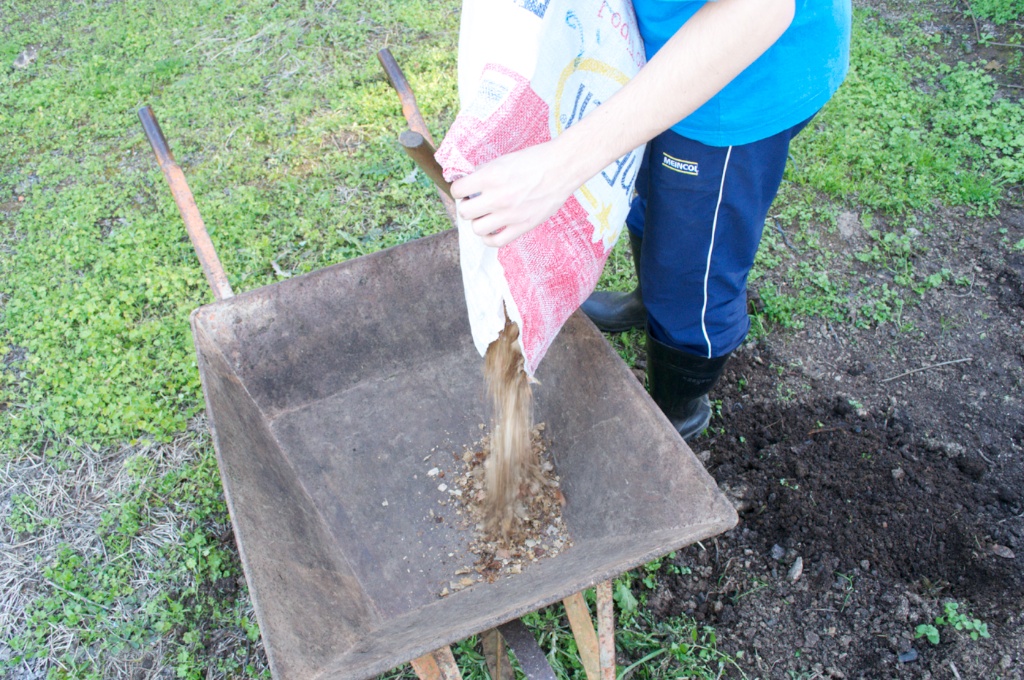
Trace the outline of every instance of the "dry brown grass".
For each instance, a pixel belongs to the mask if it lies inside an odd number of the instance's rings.
[[[0,632],[0,661],[9,660],[16,654],[10,642],[26,631],[32,601],[58,591],[71,600],[83,598],[46,578],[45,569],[56,561],[58,552],[67,548],[102,565],[124,560],[131,564],[130,585],[137,602],[144,603],[156,597],[168,587],[157,580],[156,566],[161,548],[181,542],[183,533],[194,524],[187,505],[148,506],[145,528],[134,537],[126,554],[109,555],[98,533],[103,513],[137,487],[149,485],[169,473],[195,463],[210,444],[204,420],[199,418],[169,444],[142,442],[98,449],[69,440],[51,446],[42,454],[26,452],[0,466]],[[82,645],[76,629],[57,623],[48,628],[46,657],[21,662],[12,678],[46,677],[48,673],[61,667],[65,655],[86,664],[103,678],[141,678],[174,677],[174,630],[164,637],[155,637],[140,649],[126,648],[114,656]],[[241,628],[214,630],[206,647],[212,658],[249,655],[256,670],[262,670],[266,663],[260,642],[250,643]],[[138,605],[119,597],[112,606],[101,606],[111,621],[129,621],[139,615]],[[142,476],[127,463],[142,455],[148,463]],[[250,600],[241,592],[242,613],[255,620]],[[19,525],[30,529],[15,533],[9,521],[17,505]],[[224,677],[212,672],[207,677]]]

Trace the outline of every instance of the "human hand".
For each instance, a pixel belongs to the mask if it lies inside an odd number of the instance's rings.
[[[460,200],[458,211],[462,218],[471,222],[473,232],[480,236],[485,245],[496,247],[503,246],[541,224],[556,213],[583,181],[576,183],[554,142],[547,142],[502,156],[477,168],[473,173],[454,182],[451,186],[452,197]]]

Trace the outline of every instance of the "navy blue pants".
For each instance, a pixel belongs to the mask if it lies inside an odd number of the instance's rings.
[[[764,221],[780,186],[791,139],[806,125],[807,121],[769,138],[741,146],[710,147],[668,130],[648,143],[636,184],[637,193],[626,221],[631,232],[643,238],[640,275],[651,335],[665,344],[697,356],[715,358],[731,352],[742,343],[751,325],[746,310],[746,284],[761,238]]]

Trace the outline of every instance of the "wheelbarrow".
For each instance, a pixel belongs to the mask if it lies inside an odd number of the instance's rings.
[[[566,501],[562,516],[573,546],[553,557],[539,559],[518,573],[440,596],[459,570],[473,564],[469,533],[439,510],[446,497],[428,468],[455,469],[457,455],[480,440],[487,416],[482,364],[471,339],[460,274],[456,233],[450,230],[234,296],[187,186],[149,107],[138,112],[186,225],[216,300],[193,311],[191,325],[210,428],[235,536],[273,676],[280,679],[309,678],[363,680],[410,661],[421,678],[459,677],[447,645],[485,631],[490,641],[506,639],[529,677],[554,677],[519,616],[564,600],[589,677],[614,678],[614,648],[599,667],[595,632],[580,592],[600,584],[599,608],[611,606],[609,579],[665,554],[730,529],[738,519],[732,506],[598,329],[579,311],[565,324],[536,374],[535,421],[546,423],[550,454]]]

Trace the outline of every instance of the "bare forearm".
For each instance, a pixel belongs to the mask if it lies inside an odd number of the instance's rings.
[[[699,108],[769,48],[788,27],[793,17],[795,0],[720,0],[708,3],[687,22],[633,79],[594,112],[554,140],[554,144],[566,158],[573,159],[569,174],[577,188],[613,161],[661,133]]]
[[[773,44],[792,21],[795,0],[720,0],[704,5],[630,82],[603,104],[552,141],[500,157],[451,185],[455,198],[475,197],[461,203],[458,210],[487,245],[501,246],[543,222],[555,212],[572,193],[615,160],[664,131],[700,107]]]

